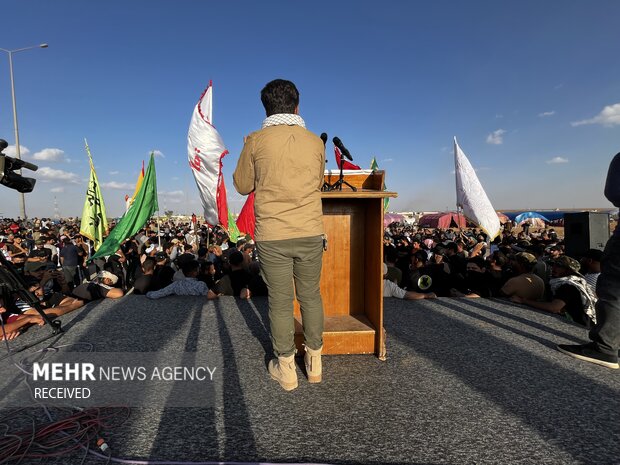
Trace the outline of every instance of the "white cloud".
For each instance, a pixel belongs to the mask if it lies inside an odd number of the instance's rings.
[[[176,181],[180,180],[179,179],[179,177],[175,177],[177,176],[173,177],[172,176],[171,180]]]
[[[65,157],[63,150],[55,148],[46,148],[42,150],[33,154],[33,159],[36,160],[42,161],[57,162],[64,161]]]
[[[549,111],[540,113],[539,112],[538,117],[547,117],[555,115],[556,112],[553,110],[554,111]]]
[[[43,181],[53,181],[66,182],[76,184],[80,184],[80,180],[79,176],[75,173],[55,169],[48,167],[42,167],[37,170],[32,176]]]
[[[383,163],[388,163],[393,162],[393,158],[388,158],[380,160],[382,164]]]
[[[55,193],[60,193],[64,192],[64,187],[55,187],[50,189],[50,192]]]
[[[119,171],[110,171],[109,174],[112,175],[117,175],[121,172]]]
[[[620,103],[615,104],[606,106],[599,114],[593,118],[583,120],[570,123],[573,127],[578,126],[592,124],[600,124],[604,126],[609,127],[616,125],[620,125]]]
[[[498,129],[487,136],[486,142],[489,144],[497,145],[501,145],[503,142],[503,136],[506,132],[506,130],[502,129]]]
[[[10,145],[2,152],[6,155],[12,157],[16,157],[16,146],[14,145]],[[26,147],[20,144],[20,156],[28,155],[31,151]]]
[[[169,197],[181,197],[185,195],[183,191],[181,190],[177,190],[175,191],[159,191],[158,194],[161,195]]]
[[[569,161],[568,159],[558,156],[546,161],[547,164],[557,164],[568,163]]]
[[[159,150],[153,150],[154,157],[158,157],[165,158],[165,155]],[[150,156],[150,153],[149,154]]]
[[[170,203],[174,204],[183,203],[185,194],[182,190],[177,190],[175,191],[158,191],[158,195],[162,203]]]
[[[496,119],[500,119],[503,118],[503,114],[496,114],[495,117]]]
[[[129,183],[122,183],[114,181],[110,181],[112,182],[107,182],[101,183],[101,187],[108,188],[108,189],[127,190],[134,190],[135,186]]]

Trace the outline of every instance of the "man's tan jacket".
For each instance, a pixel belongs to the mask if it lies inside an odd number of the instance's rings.
[[[321,139],[311,132],[300,126],[294,125],[277,125],[264,128],[249,135],[242,150],[233,178],[236,190],[244,196],[255,190],[255,215],[256,219],[255,240],[262,241],[309,237],[323,234],[321,191],[324,177],[325,157],[324,145]]]

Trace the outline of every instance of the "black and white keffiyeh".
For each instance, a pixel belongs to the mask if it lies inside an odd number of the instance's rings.
[[[303,119],[299,115],[282,113],[283,114],[275,114],[268,117],[264,120],[262,124],[262,128],[279,125],[297,125],[306,128],[305,123]]]
[[[581,276],[570,275],[565,277],[551,279],[549,283],[553,294],[561,286],[566,284],[575,287],[580,293],[582,303],[584,307],[584,311],[593,323],[596,324],[596,315],[595,306],[598,299],[591,289],[585,279]]]

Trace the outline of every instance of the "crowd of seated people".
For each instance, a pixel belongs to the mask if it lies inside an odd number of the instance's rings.
[[[124,242],[117,252],[105,259],[89,260],[93,253],[92,242],[80,235],[79,221],[70,219],[57,222],[46,219],[36,219],[31,222],[0,220],[0,251],[25,279],[46,313],[57,316],[73,311],[92,301],[120,298],[129,293],[155,298],[171,295],[204,295],[210,300],[223,295],[244,298],[268,295],[261,275],[255,246],[248,236],[232,243],[221,228],[196,227],[188,222],[165,221],[160,228],[150,222],[134,236]],[[552,228],[536,232],[506,231],[488,246],[484,232],[474,229],[419,229],[401,224],[393,224],[384,231],[385,280],[384,295],[411,300],[440,297],[503,297],[541,310],[563,315],[586,327],[592,324],[596,281],[600,270],[601,250],[590,250],[582,257],[569,257],[564,254],[563,243]],[[29,326],[44,324],[37,312],[14,299],[2,304],[2,319],[7,337],[14,338]]]
[[[564,244],[552,228],[536,231],[506,231],[489,244],[485,233],[476,229],[421,229],[397,223],[386,228],[384,235],[384,256],[387,269],[384,278],[391,281],[404,291],[442,297],[487,297],[508,298],[514,302],[559,315],[589,328],[595,321],[596,283],[603,253],[599,250],[591,249],[581,257],[569,257],[564,252]]]
[[[260,276],[255,247],[251,240],[243,238],[234,243],[229,241],[228,235],[219,228],[195,227],[190,223],[165,222],[159,230],[155,224],[150,224],[122,244],[118,251],[105,259],[88,260],[93,254],[92,242],[79,234],[79,222],[70,219],[59,222],[35,219],[34,223],[0,221],[0,251],[24,279],[30,290],[39,298],[42,309],[54,317],[76,310],[87,303],[103,299],[117,299],[131,293],[154,299],[172,295],[203,295],[210,299],[223,295],[245,298],[267,295],[267,289]],[[37,311],[22,303],[14,296],[7,302],[2,302],[0,313],[7,338],[13,339],[30,326],[45,324]]]

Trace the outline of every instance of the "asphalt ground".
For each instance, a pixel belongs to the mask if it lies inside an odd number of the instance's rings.
[[[131,408],[128,420],[104,433],[113,458],[189,462],[264,462],[368,464],[620,464],[620,372],[572,359],[556,350],[557,343],[578,343],[587,339],[585,330],[559,317],[495,299],[443,299],[418,301],[384,300],[388,358],[384,362],[371,355],[325,356],[323,383],[310,385],[298,367],[299,389],[286,393],[266,374],[266,361],[271,357],[266,298],[246,301],[225,296],[214,301],[191,297],[170,297],[154,301],[134,295],[92,304],[62,318],[65,333],[12,356],[17,363],[47,345],[63,346],[59,352],[85,349],[119,354],[155,352],[178,358],[179,362],[190,365],[201,356],[217,367],[208,404],[183,408],[167,406],[179,396],[174,388],[151,392],[145,387],[145,405]],[[17,413],[5,401],[22,388],[25,376],[8,358],[0,362],[0,421],[13,431],[29,426],[32,417],[39,426],[48,421],[42,408],[36,404]],[[27,459],[20,463],[80,464],[86,452],[80,450],[56,459]],[[15,350],[47,333],[47,327],[33,328],[10,344]],[[103,464],[107,461],[87,454],[84,463]],[[50,407],[50,414],[57,420],[68,412]]]

